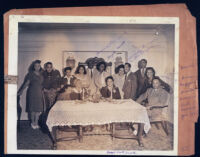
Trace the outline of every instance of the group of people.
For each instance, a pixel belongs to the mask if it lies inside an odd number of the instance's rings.
[[[34,130],[35,129],[39,128],[38,121],[39,117],[42,112],[51,108],[54,103],[58,100],[85,100],[85,99],[94,101],[97,99],[104,99],[108,100],[115,99],[131,99],[147,107],[149,116],[153,119],[160,118],[161,109],[167,105],[169,94],[173,92],[171,87],[157,76],[155,76],[155,71],[153,67],[147,67],[147,59],[141,59],[138,63],[138,68],[139,68],[136,72],[132,72],[130,63],[121,64],[115,68],[115,74],[111,75],[107,70],[107,66],[106,62],[102,61],[94,65],[90,63],[87,64],[87,69],[85,65],[81,64],[77,67],[74,74],[72,74],[72,68],[68,67],[64,68],[63,74],[62,78],[59,71],[54,68],[52,63],[50,62],[45,63],[44,70],[41,66],[41,60],[35,60],[31,65],[22,85],[18,91],[18,95],[20,96],[25,88],[28,87],[27,94],[27,105],[26,110],[29,114],[30,112],[31,126]]]

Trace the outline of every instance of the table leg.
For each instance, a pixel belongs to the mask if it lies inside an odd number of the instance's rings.
[[[111,137],[113,141],[115,134],[115,123],[112,123],[111,126]]]
[[[57,149],[57,145],[56,136],[57,126],[54,126],[52,129],[51,135],[53,143],[52,149],[55,149],[53,150]]]
[[[137,134],[138,138],[139,146],[144,147],[144,145],[142,139],[142,134],[144,129],[144,125],[145,124],[141,123],[139,124],[138,125],[138,136]]]
[[[83,127],[81,126],[79,126],[79,142],[82,142],[83,140]]]
[[[106,124],[106,131],[109,131],[110,129],[110,124]]]

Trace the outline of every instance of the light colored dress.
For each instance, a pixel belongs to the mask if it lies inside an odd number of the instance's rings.
[[[125,75],[121,76],[117,74],[115,74],[113,75],[114,81],[114,83],[117,88],[118,86],[120,93],[122,99],[124,95],[124,92],[122,90],[124,83],[125,79]]]
[[[161,88],[157,89],[150,88],[136,100],[138,101],[136,102],[140,103],[144,100],[146,99],[148,100],[148,104],[147,107],[154,106],[164,106],[169,105],[169,101],[170,97],[169,93],[164,89]],[[165,108],[153,108],[152,110],[148,109],[147,110],[149,117],[149,118],[151,122],[156,121],[167,121],[168,119],[168,107],[163,107]]]
[[[88,67],[87,72],[87,74],[90,80],[89,88],[87,89],[89,89],[89,93],[91,93],[88,95],[92,95],[91,96],[95,94],[96,94],[97,90],[97,89],[94,82],[95,73],[97,72],[96,68],[90,69]]]
[[[87,74],[82,75],[80,74],[76,74],[75,77],[81,81],[82,85],[84,88],[88,88],[90,84],[90,79]]]
[[[109,76],[109,73],[105,71],[104,70],[101,74],[99,71],[96,71],[94,75],[94,82],[97,89],[98,90],[102,89],[101,88],[106,86],[105,78]]]

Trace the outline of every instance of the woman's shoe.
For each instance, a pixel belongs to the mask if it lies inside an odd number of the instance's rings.
[[[34,129],[36,129],[38,127],[36,126],[31,123],[31,127]]]
[[[137,133],[138,133],[136,129],[133,131],[134,136],[135,135],[137,135]]]
[[[35,126],[37,130],[38,129],[41,127],[38,125]]]

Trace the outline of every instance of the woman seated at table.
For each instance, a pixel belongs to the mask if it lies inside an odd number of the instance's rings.
[[[112,76],[108,76],[107,78],[106,76],[105,83],[106,81],[106,86],[101,88],[100,90],[102,97],[106,98],[107,99],[121,99],[120,92],[119,93],[119,88],[114,85],[114,80]]]
[[[80,100],[84,99],[83,96],[84,94],[85,96],[84,89],[83,91],[81,80],[77,79],[75,79],[74,82],[74,87],[69,87],[64,91],[66,92],[64,92],[59,95],[57,100]]]
[[[159,77],[154,77],[153,81],[152,79],[153,84],[153,88],[148,88],[146,92],[140,96],[137,100],[138,103],[142,103],[143,100],[147,99],[148,101],[148,103],[146,105],[147,112],[149,116],[150,121],[162,121],[167,120],[167,110],[169,98],[169,94],[166,90],[162,88],[161,83],[161,79],[160,81]]]

